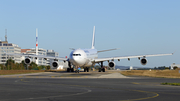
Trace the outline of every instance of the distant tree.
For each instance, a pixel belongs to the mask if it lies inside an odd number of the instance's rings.
[[[155,71],[157,68],[158,67],[154,67]]]
[[[46,69],[46,66],[40,65],[42,66],[38,66],[38,70]]]
[[[21,69],[23,69],[27,68],[27,66],[24,61],[25,60],[21,61],[20,66],[21,64]]]
[[[50,68],[49,64],[47,67],[46,65],[46,70],[49,70]]]
[[[4,68],[6,67],[2,64],[0,64],[1,71],[2,70],[6,69]]]
[[[9,70],[15,67],[14,64],[15,66],[15,61],[11,59],[8,59],[5,64],[6,68]]]
[[[20,70],[24,69],[24,68],[23,64],[19,63],[16,63],[16,68],[15,66],[14,70]]]
[[[21,70],[24,70],[25,68],[25,66],[28,67],[22,63],[19,64]]]
[[[170,69],[170,67],[165,67],[165,69]]]
[[[28,66],[28,69],[31,70],[32,70],[33,67],[32,66]]]
[[[34,62],[31,62],[29,66],[29,70],[33,69],[37,70],[38,69],[38,65]]]

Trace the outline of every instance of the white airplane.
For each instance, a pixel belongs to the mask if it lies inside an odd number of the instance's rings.
[[[72,68],[72,65],[76,67],[82,67],[84,68],[84,72],[89,72],[89,67],[91,67],[95,65],[97,63],[101,63],[101,68],[99,68],[99,72],[105,72],[105,68],[103,68],[103,62],[108,61],[108,66],[112,68],[115,67],[115,63],[114,60],[116,60],[120,61],[120,59],[126,59],[130,60],[130,58],[138,58],[143,66],[147,64],[147,60],[146,57],[160,56],[173,55],[173,53],[165,54],[160,54],[146,55],[128,56],[111,57],[107,58],[98,58],[98,53],[107,51],[116,50],[117,48],[116,49],[112,49],[97,51],[94,46],[95,32],[95,27],[94,25],[93,34],[92,43],[92,47],[89,49],[71,49],[74,50],[70,53],[69,58],[53,57],[46,56],[40,55],[32,55],[14,54],[6,54],[9,55],[18,55],[25,56],[29,57],[25,59],[25,63],[28,64],[30,64],[32,62],[31,57],[39,58],[50,59],[54,59],[53,63],[52,61],[52,66],[57,68],[59,66],[58,61],[59,60],[61,60],[65,62],[67,61],[69,66],[69,68],[67,68],[67,72],[73,72],[74,70],[74,68]]]

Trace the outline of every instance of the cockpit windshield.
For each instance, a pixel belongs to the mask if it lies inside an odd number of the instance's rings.
[[[73,56],[81,56],[81,54],[73,54]]]

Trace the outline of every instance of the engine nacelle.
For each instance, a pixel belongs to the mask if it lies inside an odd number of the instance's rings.
[[[53,61],[52,63],[52,67],[57,68],[58,68],[59,64],[57,61]]]
[[[29,65],[32,61],[31,58],[27,58],[24,60],[25,64]]]
[[[141,63],[142,65],[146,65],[147,63],[147,59],[143,58],[142,60],[141,58]]]
[[[112,68],[113,68],[115,67],[115,63],[112,61],[108,63],[108,66]]]

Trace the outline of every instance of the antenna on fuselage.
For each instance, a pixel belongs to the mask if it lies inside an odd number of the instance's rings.
[[[95,42],[94,44],[95,38],[95,25],[93,29],[93,33],[92,44],[92,48],[90,49],[94,49]]]

